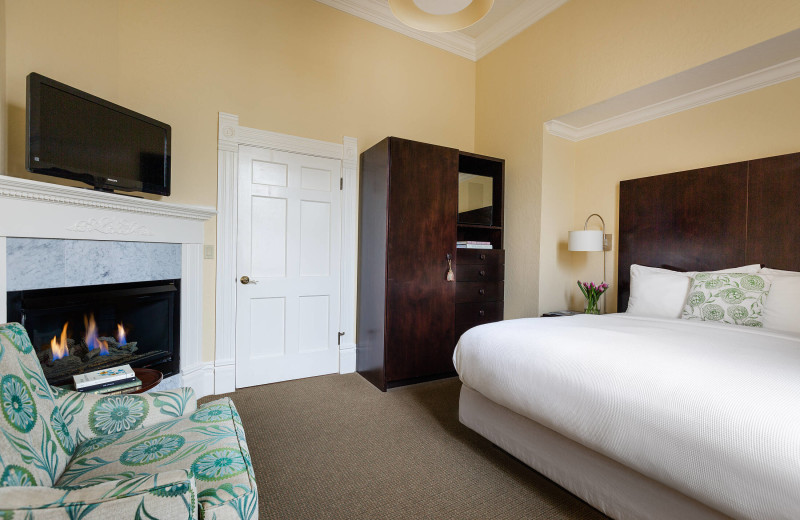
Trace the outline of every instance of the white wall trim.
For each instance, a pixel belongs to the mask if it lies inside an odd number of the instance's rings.
[[[197,364],[189,369],[181,369],[182,385],[192,387],[195,391],[197,399],[214,394],[214,363],[210,361]]]
[[[660,118],[773,85],[800,77],[800,57],[681,95],[579,127],[570,125],[556,119],[546,122],[545,127],[550,134],[576,142]]]
[[[344,186],[342,197],[342,304],[340,318],[340,329],[354,346],[355,338],[356,286],[357,245],[358,161],[357,138],[344,137],[341,144],[293,136],[239,126],[239,116],[220,112],[219,116],[218,159],[217,247],[216,318],[216,349],[214,367],[214,393],[229,393],[235,390],[237,258],[237,192],[239,145],[246,145],[341,160]]]
[[[386,0],[316,0],[321,3],[363,19],[459,56],[475,61],[488,54],[563,4],[568,0],[528,0],[509,13],[476,38],[459,32],[435,33],[416,30],[400,22],[393,14]]]
[[[340,332],[345,333],[341,338],[340,350],[344,351],[350,345],[355,349],[356,321],[357,263],[358,244],[357,240],[358,228],[358,181],[358,160],[357,139],[346,136],[343,140],[342,169],[343,186],[342,201],[342,242],[341,246],[342,254],[340,288]],[[355,362],[353,359],[352,368],[343,372],[345,366],[340,360],[340,373],[355,372]]]
[[[214,216],[216,212],[214,208],[177,204],[138,198],[128,197],[118,194],[97,191],[36,181],[20,178],[0,175],[0,198],[37,201],[44,203],[103,209],[113,209],[113,211],[181,218],[204,221]]]
[[[211,387],[207,386],[205,381],[193,379],[187,384],[187,374],[192,374],[206,364],[201,361],[202,353],[202,338],[203,308],[202,285],[203,275],[202,271],[203,263],[202,244],[193,243],[191,244],[182,244],[181,257],[181,298],[180,302],[181,316],[180,330],[181,354],[180,364],[181,372],[184,376],[184,384],[194,387],[198,398],[213,393],[213,379]]]
[[[346,345],[343,343],[340,350],[339,369],[339,374],[354,373],[356,370],[356,347],[355,343],[348,344]]]
[[[443,33],[431,33],[414,29],[402,23],[393,15],[387,2],[378,0],[316,0],[321,3],[371,22],[422,42],[476,62],[476,48],[475,39],[466,35],[457,32]]]
[[[568,1],[569,0],[540,0],[536,2],[524,2],[481,34],[475,39],[476,55],[475,60],[482,58],[494,50]]]
[[[216,233],[217,251],[216,294],[216,322],[214,387],[216,393],[228,393],[235,390],[235,350],[236,334],[235,325],[236,293],[236,255],[237,203],[238,145],[236,137],[238,130],[238,115],[219,113],[218,166],[218,191]]]

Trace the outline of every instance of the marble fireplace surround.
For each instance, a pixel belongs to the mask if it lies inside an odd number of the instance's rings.
[[[193,387],[199,397],[214,393],[213,362],[203,363],[201,359],[202,339],[202,275],[204,222],[216,214],[214,208],[167,203],[0,175],[0,324],[7,319],[6,293],[14,288],[9,286],[7,259],[8,239],[20,238],[180,244],[181,311],[180,336],[180,376],[183,385]]]

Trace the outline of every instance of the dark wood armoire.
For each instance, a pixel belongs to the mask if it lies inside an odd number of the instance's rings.
[[[465,327],[502,319],[503,252],[502,247],[502,199],[503,161],[435,145],[388,137],[361,154],[357,351],[357,371],[381,390],[400,385],[453,374],[452,356],[455,345]],[[459,175],[489,177],[493,188],[487,221],[480,224],[459,223]],[[489,242],[493,250],[462,250],[466,265],[458,268],[457,241]],[[448,259],[456,276],[456,281],[447,281]],[[470,282],[458,287],[459,269]],[[489,260],[489,268],[479,267],[481,255]],[[476,298],[463,297],[474,290]],[[481,309],[481,299],[487,300]]]

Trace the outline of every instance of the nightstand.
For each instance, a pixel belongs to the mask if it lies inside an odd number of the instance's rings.
[[[549,312],[542,314],[542,317],[559,317],[572,316],[580,314],[583,314],[583,312],[577,311],[561,310],[563,311],[555,311]]]

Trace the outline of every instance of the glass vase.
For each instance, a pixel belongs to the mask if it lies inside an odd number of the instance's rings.
[[[591,301],[593,300],[587,300],[586,302],[585,313],[588,314],[592,314],[599,315],[600,313],[597,300]]]

